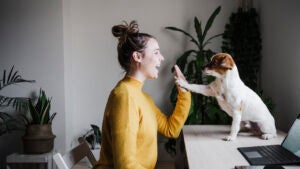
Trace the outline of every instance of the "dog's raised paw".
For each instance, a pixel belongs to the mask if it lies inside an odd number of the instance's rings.
[[[187,84],[188,83],[184,80],[179,78],[179,79],[176,80],[176,84],[177,84],[182,87],[185,87]]]

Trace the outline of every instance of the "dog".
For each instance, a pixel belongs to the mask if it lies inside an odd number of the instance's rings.
[[[217,101],[221,108],[223,110],[230,116],[232,117],[232,121],[230,134],[224,138],[227,141],[232,141],[236,139],[237,135],[241,128],[252,129],[254,128],[259,129],[259,133],[262,139],[267,140],[273,138],[277,136],[276,131],[275,122],[273,117],[268,109],[259,96],[255,92],[245,85],[241,79],[240,79],[237,67],[233,59],[229,54],[225,53],[220,53],[211,57],[211,61],[203,67],[203,72],[207,75],[214,76],[215,80],[208,85],[194,84],[190,84],[185,80],[179,78],[176,81],[177,84],[182,87],[193,92],[202,94],[206,96],[211,96],[216,97]]]

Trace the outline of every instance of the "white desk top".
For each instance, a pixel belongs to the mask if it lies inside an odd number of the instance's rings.
[[[224,141],[223,138],[230,133],[230,125],[186,125],[183,129],[183,134],[188,164],[190,169],[232,169],[238,165],[245,165],[249,166],[249,163],[247,161],[240,153],[237,149],[239,147],[252,146],[274,144],[280,144],[284,138],[286,134],[282,132],[278,131],[278,137],[274,139],[268,140],[263,140],[258,137],[260,136],[255,136],[251,133],[240,133],[235,141]],[[296,168],[300,169],[300,166],[290,166],[285,168]]]

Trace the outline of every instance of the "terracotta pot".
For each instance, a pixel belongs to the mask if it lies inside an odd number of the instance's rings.
[[[28,125],[26,129],[25,135],[23,137],[23,143],[24,153],[29,154],[40,154],[50,152],[53,148],[55,136],[52,132],[52,128],[50,124],[45,124],[43,125]]]

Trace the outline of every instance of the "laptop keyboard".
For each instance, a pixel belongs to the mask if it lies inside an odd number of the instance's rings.
[[[257,149],[260,154],[270,162],[269,164],[286,163],[288,163],[292,161],[294,162],[299,161],[299,158],[287,150],[286,150],[281,147],[277,145],[269,145],[271,146],[266,146],[258,147],[258,149]]]

